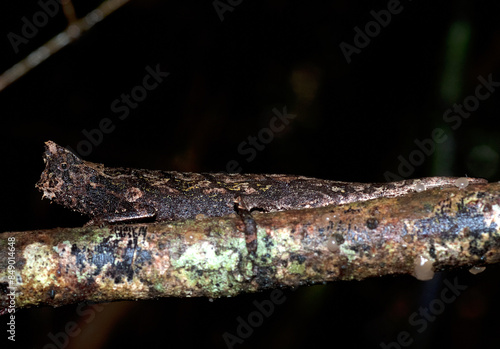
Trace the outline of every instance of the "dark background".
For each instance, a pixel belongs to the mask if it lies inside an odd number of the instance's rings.
[[[449,138],[408,175],[413,178],[435,175],[476,176],[498,182],[500,90],[494,93],[455,130],[442,120],[445,111],[474,93],[480,75],[500,82],[500,4],[489,1],[401,1],[402,11],[348,63],[339,47],[341,41],[353,45],[356,25],[362,29],[373,18],[369,11],[386,10],[388,1],[338,1],[322,3],[299,1],[242,2],[220,19],[211,1],[132,1],[87,32],[79,40],[53,56],[0,93],[2,131],[2,232],[83,225],[88,219],[43,200],[34,186],[43,168],[43,141],[50,140],[75,149],[85,137],[82,132],[97,128],[104,117],[112,120],[115,127],[84,159],[112,166],[191,171],[225,172],[228,161],[237,160],[245,173],[290,173],[345,181],[384,182],[386,170],[398,174],[399,156],[405,159],[417,148],[413,140],[429,138],[435,126],[446,131]],[[393,342],[401,331],[408,331],[414,341],[411,348],[498,348],[499,266],[492,266],[476,277],[465,270],[440,274],[432,281],[423,283],[408,276],[392,277],[284,290],[286,299],[239,348],[299,348],[327,343],[330,347],[379,348],[380,342]],[[78,323],[81,333],[71,338],[64,348],[149,347],[225,347],[223,333],[236,334],[237,316],[245,318],[255,309],[252,301],[269,299],[270,292],[225,299],[174,299],[106,304],[82,316],[76,305],[57,308],[36,308],[17,311],[16,344],[20,348],[41,348],[52,342],[48,335],[62,332],[69,320]],[[67,26],[62,11],[15,53],[6,36],[10,31],[20,35],[23,15],[29,19],[41,8],[35,1],[0,5],[0,71],[6,70]],[[407,322],[410,315],[440,295],[445,279],[454,280],[469,287],[420,334]],[[142,83],[146,66],[157,67],[171,74],[122,120],[110,109],[113,101]],[[269,125],[275,107],[282,112],[284,107],[297,117],[249,162],[237,146]],[[79,18],[100,3],[96,1],[74,1]],[[7,336],[3,319],[0,324],[3,342]]]

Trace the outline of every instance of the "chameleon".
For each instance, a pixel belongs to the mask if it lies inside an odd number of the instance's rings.
[[[456,185],[457,177],[430,177],[418,179],[410,179],[386,183],[368,183],[346,182],[282,174],[197,173],[126,168],[109,168],[102,164],[85,161],[67,149],[47,140],[44,155],[45,168],[36,186],[43,194],[42,198],[47,198],[68,208],[90,217],[89,224],[110,223],[145,220],[160,221],[171,221],[193,219],[200,215],[211,217],[219,217],[238,212],[244,221],[251,223],[250,211],[270,212],[337,205],[386,197],[397,197],[416,191],[440,187],[452,187]],[[485,179],[467,178],[469,184],[487,183]]]

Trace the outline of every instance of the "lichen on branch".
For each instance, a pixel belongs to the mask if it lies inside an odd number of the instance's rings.
[[[0,307],[4,313],[10,304],[9,292],[14,289],[16,308],[43,305],[59,306],[84,301],[99,302],[167,297],[223,297],[281,287],[289,287],[341,280],[359,280],[370,277],[394,274],[411,274],[422,279],[432,277],[433,272],[445,269],[486,265],[500,261],[500,183],[470,185],[464,188],[436,188],[395,198],[385,198],[336,206],[268,213],[253,213],[257,228],[257,250],[248,252],[245,240],[245,228],[240,217],[234,214],[219,218],[212,217],[174,222],[98,226],[4,233],[0,235]],[[14,262],[8,263],[10,246],[15,246]]]

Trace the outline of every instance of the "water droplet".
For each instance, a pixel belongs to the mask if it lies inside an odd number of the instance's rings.
[[[212,298],[207,299],[210,301],[208,302],[213,302],[215,300]]]
[[[334,237],[330,237],[332,238],[329,238],[326,244],[327,249],[331,252],[335,253],[339,251],[340,249],[339,245]]]
[[[485,267],[480,267],[474,266],[468,270],[470,271],[469,272],[475,275],[480,273],[484,271],[487,268]]]
[[[424,184],[420,183],[417,183],[415,186],[415,191],[418,192],[422,192],[426,190],[424,189],[426,189]]]
[[[432,266],[432,262],[423,256],[419,256],[415,261],[414,270],[414,276],[419,280],[425,281],[433,279],[434,273]]]
[[[469,182],[467,178],[463,177],[462,177],[455,180],[454,185],[459,188],[462,189],[468,186]]]

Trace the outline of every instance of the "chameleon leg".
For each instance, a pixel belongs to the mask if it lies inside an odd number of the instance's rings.
[[[235,208],[236,212],[242,220],[245,227],[245,240],[247,249],[249,253],[254,256],[256,252],[257,248],[257,226],[255,221],[251,213],[240,196],[238,196],[235,201]]]

